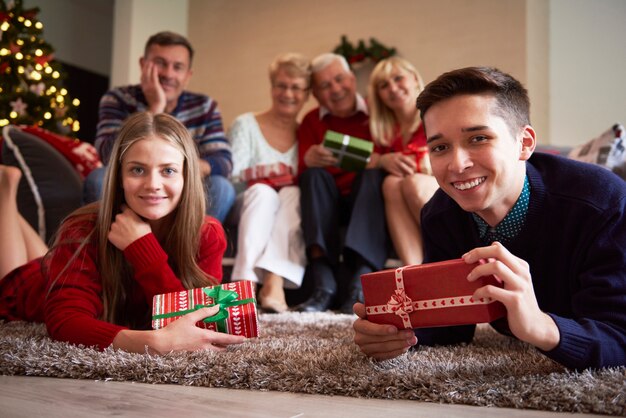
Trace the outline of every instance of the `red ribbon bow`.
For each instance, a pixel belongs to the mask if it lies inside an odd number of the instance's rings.
[[[408,314],[414,311],[413,301],[408,297],[403,289],[395,289],[395,295],[392,295],[390,299],[387,303],[387,307],[388,311],[396,314],[397,315],[401,315]]]

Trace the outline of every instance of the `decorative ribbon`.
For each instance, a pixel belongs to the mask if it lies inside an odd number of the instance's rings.
[[[453,297],[413,301],[406,293],[404,285],[403,271],[405,267],[400,267],[395,270],[395,277],[396,289],[386,304],[370,306],[366,307],[366,315],[376,315],[392,313],[400,317],[405,328],[413,328],[409,315],[410,313],[421,310],[428,310],[462,306],[483,305],[495,302],[492,298],[486,298],[474,299],[471,295],[457,296]]]
[[[249,167],[241,171],[239,175],[239,181],[247,181],[262,178],[273,177],[282,175],[293,174],[293,168],[282,162],[275,162],[277,163],[265,164],[261,164]]]
[[[229,316],[229,312],[227,308],[250,303],[256,303],[255,298],[250,298],[238,300],[239,296],[236,291],[226,290],[219,285],[209,288],[202,288],[203,292],[209,297],[213,299],[213,303],[204,305],[202,304],[196,304],[190,309],[179,311],[153,315],[151,319],[155,320],[180,316],[193,312],[206,307],[211,307],[219,304],[220,308],[217,314],[203,319],[205,323],[215,322],[218,331],[222,332],[226,332],[226,320]]]
[[[362,161],[366,163],[370,161],[370,156],[365,157],[360,155],[351,153],[348,148],[350,143],[350,135],[343,135],[341,148],[336,149],[330,148],[331,152],[336,155],[339,161],[337,165],[341,165],[344,157],[347,157],[351,159],[356,160]]]

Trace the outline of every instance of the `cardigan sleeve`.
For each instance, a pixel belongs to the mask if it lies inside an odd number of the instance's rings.
[[[250,124],[246,122],[246,114],[243,114],[235,119],[229,131],[229,138],[231,142],[233,163],[233,176],[238,176],[242,170],[251,166],[251,143],[252,141],[250,129]]]
[[[572,315],[562,315],[552,312],[548,312],[559,328],[560,341],[557,347],[543,354],[568,367],[576,369],[626,366],[626,197],[618,205],[610,208],[599,216],[596,223],[598,232],[595,237],[589,237],[588,251],[580,262],[583,267],[576,278],[571,300]]]

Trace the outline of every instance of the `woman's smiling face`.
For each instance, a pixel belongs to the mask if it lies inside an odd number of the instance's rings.
[[[180,201],[184,185],[184,156],[181,151],[167,141],[156,136],[151,136],[136,142],[123,154],[121,165],[121,171],[122,187],[124,191],[125,203],[138,215],[146,220],[153,228],[169,215],[174,212]]]

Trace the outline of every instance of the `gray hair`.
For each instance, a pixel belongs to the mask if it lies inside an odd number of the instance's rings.
[[[339,61],[341,65],[346,72],[351,72],[350,67],[345,57],[341,55],[333,53],[324,53],[314,58],[311,63],[312,67],[312,72],[316,73],[322,70],[335,61]]]

